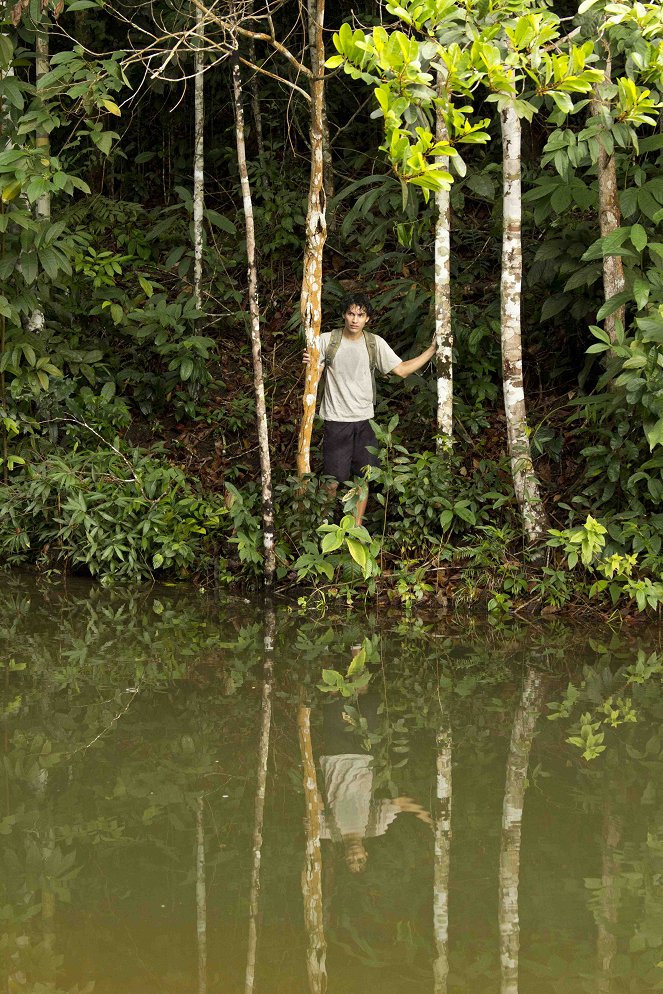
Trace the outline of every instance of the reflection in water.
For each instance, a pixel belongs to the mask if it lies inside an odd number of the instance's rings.
[[[335,994],[487,994],[496,990],[501,946],[504,994],[613,994],[657,989],[661,977],[663,841],[663,693],[658,680],[629,688],[640,721],[605,731],[606,753],[588,764],[565,741],[574,729],[567,719],[535,722],[544,711],[543,679],[531,670],[514,697],[514,647],[541,663],[544,653],[492,631],[444,633],[424,626],[369,631],[386,666],[357,698],[331,700],[312,689],[320,678],[322,648],[344,660],[361,633],[356,617],[334,632],[284,610],[277,633],[273,613],[260,625],[253,605],[237,601],[221,604],[175,590],[120,592],[79,585],[72,594],[50,585],[42,595],[28,582],[2,577],[0,595],[0,991],[14,994],[75,994],[95,984],[95,994],[302,994],[324,994],[328,981]],[[616,640],[598,658],[586,637],[556,628],[556,637],[531,631],[551,653],[550,698],[568,684],[567,659],[577,659],[603,673],[632,663],[645,636]],[[408,810],[430,825],[422,800],[435,799],[434,832],[398,814]],[[521,827],[526,780],[535,770],[537,789],[528,793],[522,850]],[[306,812],[306,855],[302,874],[302,786]],[[500,931],[494,913],[499,867]],[[453,747],[453,852],[451,848],[452,743]],[[278,688],[271,670],[281,664]]]
[[[207,994],[207,929],[206,862],[204,814],[204,797],[201,791],[196,798],[196,924],[198,955],[198,994]]]
[[[245,980],[245,994],[252,994],[254,989],[257,942],[257,933],[260,897],[260,876],[263,834],[264,812],[272,710],[273,657],[276,632],[276,619],[273,604],[267,597],[264,608],[263,663],[263,680],[261,704],[261,721],[258,754],[257,782],[254,809],[254,825],[252,849],[252,866],[249,905],[249,927],[247,961]]]
[[[321,801],[321,838],[330,840],[343,846],[345,863],[349,871],[355,874],[365,872],[368,856],[363,840],[383,836],[401,812],[411,812],[430,825],[432,821],[430,814],[410,797],[382,798],[375,795],[375,780],[374,757],[366,746],[366,736],[377,732],[380,694],[372,683],[356,697],[356,705],[363,742],[349,718],[344,698],[334,698],[323,705],[323,754],[318,758],[323,777],[323,797]]]
[[[297,718],[299,741],[302,764],[304,795],[306,808],[304,821],[306,834],[305,862],[302,872],[302,890],[304,902],[304,913],[307,936],[307,969],[311,994],[324,994],[327,986],[326,959],[327,948],[325,939],[322,879],[321,828],[321,811],[311,737],[310,710],[304,703],[300,703]]]
[[[452,737],[449,711],[447,702],[441,702],[440,724],[436,734],[436,795],[437,807],[434,825],[434,870],[433,919],[436,954],[433,964],[435,994],[446,994],[448,973],[449,879],[451,844],[452,762]]]
[[[520,933],[518,899],[520,868],[522,821],[529,760],[535,728],[543,702],[543,676],[531,667],[527,671],[520,701],[513,723],[507,765],[502,818],[502,827],[499,870],[499,913],[501,984],[501,994],[518,994],[518,966]]]
[[[600,902],[597,917],[597,924],[598,994],[611,994],[613,965],[617,950],[617,932],[619,889],[618,882],[619,868],[617,854],[622,832],[621,818],[613,809],[612,798],[605,798],[601,834],[601,862],[602,866],[601,879]]]

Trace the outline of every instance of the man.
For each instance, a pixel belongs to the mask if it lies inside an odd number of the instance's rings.
[[[321,334],[319,340],[320,360],[324,365],[322,380],[322,396],[319,413],[324,420],[323,451],[323,473],[337,480],[329,490],[335,495],[339,483],[349,480],[360,473],[365,466],[378,464],[377,457],[366,449],[376,446],[376,439],[369,421],[374,417],[374,376],[372,366],[384,375],[393,374],[404,378],[422,368],[435,355],[435,344],[431,345],[417,357],[402,361],[382,337],[364,332],[374,313],[368,295],[354,292],[345,297],[341,306],[344,324],[341,330]],[[356,524],[361,525],[368,498],[368,486],[362,485],[355,513]]]

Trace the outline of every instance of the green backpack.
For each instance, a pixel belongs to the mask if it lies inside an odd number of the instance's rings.
[[[320,379],[318,388],[321,397],[324,396],[324,391],[326,383],[327,372],[332,366],[342,340],[343,333],[343,329],[334,329],[331,333],[325,356],[324,367]],[[363,335],[369,358],[369,367],[372,381],[373,397],[373,403],[376,403],[377,395],[375,375],[375,370],[377,366],[377,347],[376,336],[369,332],[364,331]]]

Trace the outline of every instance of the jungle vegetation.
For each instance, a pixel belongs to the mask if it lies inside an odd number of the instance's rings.
[[[4,565],[85,572],[108,581],[163,577],[311,589],[322,598],[366,591],[411,607],[422,601],[484,603],[496,614],[525,606],[552,611],[593,599],[607,610],[656,609],[661,602],[663,458],[663,130],[663,17],[657,3],[595,1],[535,5],[525,0],[408,0],[398,3],[234,3],[5,0],[0,35],[0,559]],[[332,507],[319,468],[312,410],[318,374],[315,346],[318,334],[338,321],[339,300],[349,288],[368,291],[377,310],[376,329],[405,357],[437,341],[437,367],[399,384],[379,383],[380,468],[371,471],[371,502],[365,528],[353,525],[353,487]],[[300,362],[305,341],[314,352],[308,368]]]

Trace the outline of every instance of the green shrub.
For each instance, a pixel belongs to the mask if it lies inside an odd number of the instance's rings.
[[[0,561],[7,565],[37,564],[46,568],[82,568],[103,579],[139,580],[151,578],[156,571],[185,576],[195,567],[199,571],[212,551],[213,537],[227,511],[218,498],[203,498],[194,492],[179,468],[159,463],[139,449],[124,455],[116,448],[99,450],[79,450],[63,455],[51,455],[11,477],[9,484],[0,488]]]

